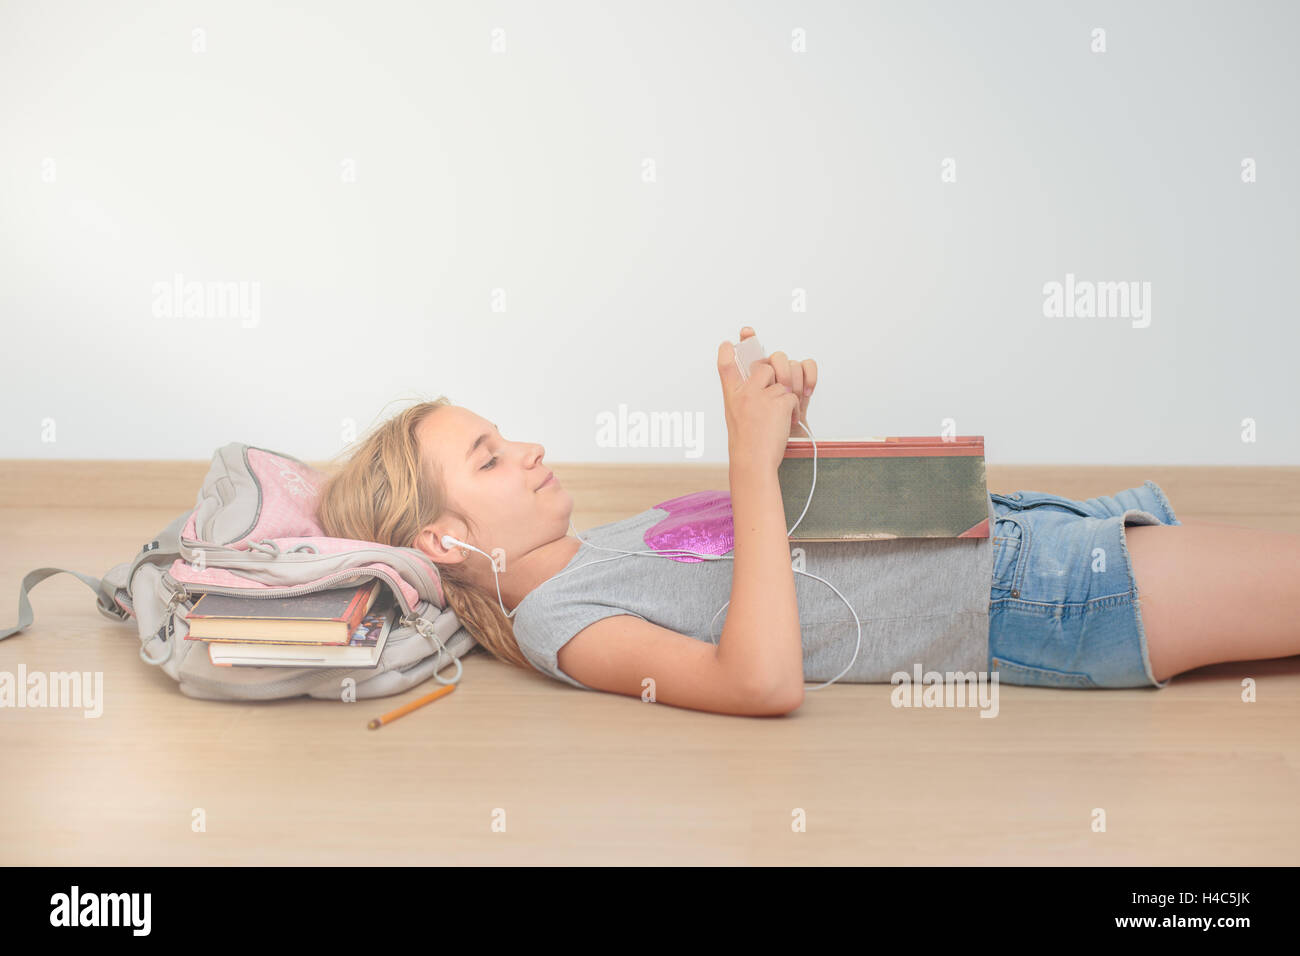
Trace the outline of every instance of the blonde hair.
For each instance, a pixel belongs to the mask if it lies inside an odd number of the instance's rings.
[[[473,528],[472,520],[447,506],[447,497],[435,461],[423,459],[415,431],[422,421],[439,408],[453,403],[443,395],[434,400],[420,402],[379,424],[346,451],[346,461],[331,463],[320,495],[317,518],[327,536],[376,542],[399,547],[414,547],[420,530],[449,513]],[[446,601],[473,638],[495,657],[531,671],[531,665],[520,651],[511,623],[498,604],[495,588],[490,595],[471,584],[459,564],[437,566]]]

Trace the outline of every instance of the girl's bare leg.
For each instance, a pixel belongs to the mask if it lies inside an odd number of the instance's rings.
[[[1191,520],[1182,526],[1130,525],[1124,529],[1132,560],[1152,668],[1157,681],[1208,664],[1285,657],[1300,654],[1300,534],[1256,529]]]

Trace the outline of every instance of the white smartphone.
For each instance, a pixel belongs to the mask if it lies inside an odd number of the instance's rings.
[[[736,363],[739,369],[743,381],[747,381],[750,376],[750,369],[753,363],[766,357],[766,353],[758,340],[757,336],[751,336],[733,345]]]

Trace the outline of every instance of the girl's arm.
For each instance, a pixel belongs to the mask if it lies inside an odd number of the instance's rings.
[[[731,601],[718,646],[666,629],[631,614],[612,615],[587,626],[557,651],[557,666],[586,687],[643,698],[652,689],[656,701],[704,711],[753,716],[787,714],[803,701],[802,640],[777,471],[787,439],[785,431],[796,408],[790,365],[774,370],[784,359],[780,352],[753,367],[753,377],[742,386],[729,342],[719,346],[718,366],[723,385],[729,442],[731,496],[735,537]],[[807,393],[797,407],[801,419],[816,376],[815,364],[805,359]]]
[[[718,646],[718,660],[746,686],[764,688],[766,696],[792,709],[802,702],[804,692],[802,638],[782,500],[775,469],[751,466],[733,451],[729,476],[735,537],[733,571],[730,602]]]
[[[718,368],[723,390],[729,441],[729,478],[735,538],[731,599],[718,647],[718,657],[724,668],[743,686],[765,689],[766,696],[797,708],[804,694],[802,641],[794,580],[777,469],[783,457],[792,417],[801,410],[801,394],[795,394],[791,385],[778,381],[771,357],[753,365],[749,379],[743,382],[734,362],[731,343],[723,342],[718,349]]]

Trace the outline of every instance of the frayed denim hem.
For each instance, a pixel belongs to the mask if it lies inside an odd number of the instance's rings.
[[[1146,675],[1152,686],[1158,689],[1166,688],[1172,678],[1161,681],[1156,680],[1150,660],[1149,649],[1141,607],[1140,591],[1126,538],[1126,528],[1129,524],[1144,525],[1165,524],[1158,517],[1140,509],[1127,509],[1124,514],[1119,530],[1121,549],[1133,587],[1131,604],[1133,611],[1139,640],[1141,657]],[[1174,514],[1161,489],[1151,481],[1147,481],[1145,485],[1151,488],[1168,514],[1169,524],[1180,524]],[[1130,521],[1130,516],[1140,516],[1148,520],[1140,520]]]

